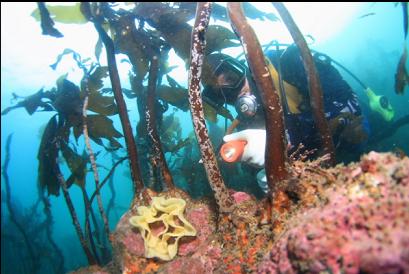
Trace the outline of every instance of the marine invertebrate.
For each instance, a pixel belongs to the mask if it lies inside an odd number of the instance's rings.
[[[196,229],[187,221],[183,215],[186,203],[183,199],[176,198],[152,197],[152,202],[149,207],[141,206],[137,208],[138,215],[130,218],[129,220],[131,224],[138,228],[144,240],[145,252],[145,258],[151,258],[156,257],[167,261],[173,259],[177,252],[179,240],[184,236],[196,236]]]

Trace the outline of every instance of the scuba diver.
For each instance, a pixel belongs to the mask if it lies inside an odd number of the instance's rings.
[[[263,110],[259,93],[248,67],[243,63],[225,54],[219,53],[214,53],[207,56],[205,60],[211,72],[211,81],[204,81],[203,99],[219,106],[226,104],[234,106],[238,115],[233,123],[239,132],[233,133],[229,129],[223,140],[227,142],[238,140],[243,140],[247,142],[241,156],[241,161],[255,167],[260,168],[264,167],[264,159],[266,134]],[[271,50],[265,52],[266,60],[274,85],[278,89],[284,113],[284,118],[288,151],[289,156],[296,151],[301,154],[305,151],[310,151],[309,158],[316,156],[321,144],[321,140],[314,122],[309,100],[308,84],[300,53],[296,45],[292,45],[283,50]],[[369,135],[369,126],[367,120],[362,114],[356,95],[337,70],[331,64],[326,55],[315,53],[313,57],[322,86],[323,94],[324,113],[328,122],[337,152],[341,150],[353,151],[357,153],[362,149]],[[260,187],[264,190],[266,186],[264,177],[264,183],[260,183],[261,174],[257,175]],[[301,143],[304,149],[300,149]]]

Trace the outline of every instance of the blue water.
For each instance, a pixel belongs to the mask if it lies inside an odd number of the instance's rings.
[[[402,8],[391,3],[369,3],[311,4],[295,11],[297,5],[293,3],[288,6],[301,30],[315,38],[311,48],[325,53],[344,65],[377,94],[387,96],[395,111],[395,120],[409,114],[409,90],[407,86],[403,95],[397,95],[394,90],[394,75],[404,44]],[[94,58],[94,50],[98,35],[91,23],[81,25],[56,23],[56,27],[65,35],[60,39],[42,35],[40,25],[29,15],[36,7],[34,3],[21,4],[1,3],[1,111],[14,103],[12,93],[27,97],[42,88],[49,89],[55,86],[55,81],[63,74],[68,73],[67,79],[78,85],[82,76],[81,72],[70,58],[65,58],[54,72],[49,66],[65,48],[72,48],[84,57]],[[45,219],[42,202],[33,208],[38,198],[37,182],[38,168],[37,155],[44,126],[56,112],[37,112],[30,116],[22,107],[1,116],[1,161],[4,166],[6,138],[13,133],[10,151],[10,161],[7,171],[9,178],[11,202],[19,222],[36,246],[35,253],[39,266],[37,273],[58,273],[50,262],[55,262],[58,258],[46,239],[44,227],[34,231]],[[52,237],[64,256],[64,273],[88,264],[73,226],[71,217],[61,193],[58,197],[49,196],[53,220]],[[9,212],[6,205],[5,180],[2,176],[2,251],[2,273],[33,273],[30,257],[21,235],[8,218]],[[116,169],[113,180],[116,196],[109,218],[110,229],[113,230],[120,217],[129,207],[133,193],[127,161]],[[280,36],[280,42],[287,43],[291,41],[282,24],[255,20],[251,20],[262,45]],[[409,155],[409,125],[404,125],[392,136],[373,147],[379,151],[401,151]],[[182,138],[189,136],[193,130],[190,114],[171,107],[164,115],[174,114],[179,118]],[[100,177],[104,178],[112,164],[111,155],[93,142],[93,150],[100,153],[97,160]],[[357,94],[365,115],[374,115],[369,108],[367,99],[360,85],[345,72],[339,70]],[[187,174],[180,167],[188,163],[175,161],[168,152],[167,157],[172,163],[171,170],[181,187],[187,188],[188,181]],[[182,85],[187,86],[187,74],[183,62],[172,53],[169,62],[179,66],[170,75]],[[70,191],[80,223],[84,223],[84,209],[81,190],[74,185]],[[217,124],[208,123],[215,146],[221,142],[225,124],[220,115]],[[139,118],[135,100],[126,99],[129,115],[134,130]],[[131,66],[126,63],[120,63],[119,68],[122,86],[129,89],[128,72]],[[111,198],[112,193],[107,184],[102,190],[102,198],[106,208]],[[87,192],[92,193],[95,188],[92,172],[87,173]],[[371,126],[376,131],[385,124],[375,117]],[[117,130],[122,131],[118,116],[110,116]],[[84,145],[84,138],[80,137],[77,146],[82,153]],[[67,178],[70,173],[66,165],[62,164],[62,172]],[[191,155],[193,161],[199,161],[199,155],[196,149]],[[210,192],[204,185],[202,190],[197,190],[198,196]],[[238,54],[242,48],[226,50],[226,53]],[[263,6],[265,11],[275,12],[272,6]],[[101,64],[106,65],[106,55],[101,54]],[[104,80],[104,87],[110,87],[109,77]],[[116,56],[118,62],[127,57],[121,54]],[[347,13],[341,16],[341,7],[347,7]],[[94,209],[98,216],[97,204],[93,202]],[[123,156],[126,150],[122,149],[118,154]],[[120,137],[119,142],[124,146],[124,140]],[[219,20],[211,24],[223,24]],[[243,181],[252,181],[246,177]],[[262,27],[266,24],[273,27]],[[359,18],[370,13],[374,14]]]

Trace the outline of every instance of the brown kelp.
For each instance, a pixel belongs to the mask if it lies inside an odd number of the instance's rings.
[[[38,7],[40,14],[41,18],[41,22],[42,34],[44,35],[48,35],[59,38],[59,37],[63,37],[63,34],[54,27],[54,22],[51,18],[48,10],[46,7],[44,2],[38,2]]]
[[[286,164],[287,153],[284,138],[284,121],[283,112],[278,92],[271,77],[265,77],[270,75],[261,46],[254,31],[246,20],[240,3],[228,3],[228,12],[232,27],[241,41],[248,63],[258,89],[261,95],[265,119],[266,133],[265,162],[266,177],[270,192],[266,200],[263,202],[265,209],[260,220],[261,223],[270,223],[273,212],[271,211],[272,207],[280,207],[285,202],[277,197],[285,197],[284,200],[288,199],[286,195],[280,190],[279,183],[288,177],[288,172]]]
[[[159,68],[159,57],[156,53],[151,56],[151,61],[149,74],[146,115],[146,121],[148,136],[152,144],[153,156],[153,164],[154,168],[158,168],[161,170],[164,181],[168,190],[172,190],[174,187],[173,179],[168,167],[164,154],[159,136],[158,129],[156,121],[156,113],[155,109],[156,101],[156,91],[157,75]]]
[[[94,25],[100,36],[100,37],[104,44],[106,49],[108,63],[109,73],[116,102],[118,106],[121,121],[127,146],[127,150],[129,155],[129,160],[131,168],[131,174],[134,185],[135,194],[141,192],[143,188],[143,183],[141,180],[141,173],[138,164],[138,157],[136,145],[133,136],[129,118],[126,112],[127,112],[126,104],[123,98],[119,76],[116,64],[115,52],[113,42],[101,25],[101,18],[97,17],[94,18],[91,14],[89,3],[84,4],[84,9],[88,19],[93,21]]]
[[[322,144],[323,154],[329,154],[329,164],[334,166],[336,161],[335,154],[335,150],[330,130],[324,113],[323,94],[319,78],[312,57],[311,53],[305,40],[297,25],[295,23],[291,15],[282,3],[273,3],[274,7],[276,8],[287,27],[295,43],[300,50],[305,71],[306,71],[309,88],[310,98],[310,103],[312,110],[315,123],[321,136]]]
[[[84,228],[85,232],[85,237],[90,244],[90,247],[99,265],[101,262],[98,255],[95,243],[93,242],[97,241],[99,242],[101,241],[99,229],[99,225],[96,221],[95,215],[94,211],[89,202],[88,194],[86,191],[86,173],[87,165],[90,159],[84,150],[82,155],[76,154],[68,145],[63,142],[60,143],[62,153],[64,158],[67,162],[67,164],[73,172],[66,180],[66,185],[71,186],[75,180],[76,184],[81,190],[83,197],[85,213],[85,224]],[[95,241],[94,241],[94,237],[89,233],[91,229],[90,226],[89,215],[89,211],[92,217],[94,228],[95,234]],[[104,245],[100,244],[99,243],[98,247],[104,248]]]
[[[112,121],[105,115],[112,115],[117,113],[115,103],[107,96],[102,96],[98,91],[102,86],[101,78],[105,77],[106,69],[93,66],[90,73],[86,75],[88,80],[87,91],[89,101],[88,108],[100,114],[88,115],[83,119],[82,102],[81,97],[85,97],[85,86],[82,84],[82,92],[76,85],[62,77],[57,82],[57,87],[47,91],[42,90],[31,96],[24,98],[14,106],[7,109],[3,114],[7,114],[12,108],[23,107],[31,114],[41,109],[48,111],[57,111],[58,115],[51,118],[44,131],[38,153],[39,165],[38,177],[41,188],[47,190],[49,194],[58,196],[63,186],[64,197],[70,210],[75,210],[68,192],[68,188],[75,184],[82,188],[85,186],[86,168],[88,161],[78,154],[68,145],[71,131],[76,139],[83,133],[84,125],[88,125],[87,132],[90,138],[99,144],[105,147],[101,138],[109,139],[110,149],[118,149],[121,145],[114,139],[123,136],[113,128]],[[85,250],[90,263],[95,263],[94,255],[88,250],[87,241],[93,239],[85,239],[79,225],[76,229]],[[60,170],[58,156],[61,152],[72,174],[65,180]],[[55,68],[62,56],[72,53],[80,69],[85,66],[80,56],[72,50],[65,50],[53,66]],[[79,221],[75,212],[71,212],[74,225],[78,225]],[[94,229],[98,229],[95,221],[94,223]],[[85,236],[94,237],[89,234]],[[84,192],[84,202],[86,197]]]
[[[44,200],[43,192],[39,191],[38,199],[26,209],[21,206],[22,202],[17,197],[16,193],[15,182],[5,181],[10,179],[7,169],[3,170],[5,188],[2,191],[2,203],[1,207],[2,211],[1,218],[1,248],[2,272],[13,273],[42,273],[46,272],[55,273],[60,273],[64,272],[64,258],[60,249],[56,244],[52,235],[53,220],[48,202]],[[19,228],[16,228],[14,220],[19,224],[24,233],[23,235]],[[7,150],[5,157],[9,160],[13,158],[7,155],[11,150]],[[6,149],[10,148],[11,141],[6,143]],[[43,205],[45,216],[42,216],[41,205]],[[10,207],[12,211],[7,211]],[[8,141],[12,139],[8,137]]]
[[[271,77],[265,77],[270,75],[268,70],[260,44],[254,31],[247,22],[239,3],[229,3],[228,6],[229,15],[233,29],[236,31],[238,37],[241,37],[241,41],[245,50],[244,51],[257,86],[260,92],[264,108],[266,129],[266,159],[265,163],[268,184],[272,190],[276,183],[286,178],[288,174],[286,163],[286,152],[284,140],[284,124],[283,113],[278,93]]]
[[[57,179],[60,184],[66,203],[69,209],[70,215],[71,215],[76,232],[81,244],[87,258],[88,262],[90,265],[97,264],[97,261],[94,254],[93,255],[88,245],[81,228],[78,217],[75,210],[72,200],[69,194],[67,185],[65,180],[61,172],[57,166],[55,166],[55,170],[54,172],[56,173]]]
[[[88,119],[87,112],[88,102],[94,102],[89,105],[94,111],[107,112],[106,109],[112,108],[112,103],[103,105],[107,108],[104,108],[95,103],[98,98],[104,98],[96,96],[100,79],[105,74],[104,70],[96,69],[94,72],[92,67],[91,70],[92,74],[87,71],[83,64],[79,63],[79,67],[83,69],[84,73],[84,77],[81,84],[81,88],[83,92],[84,101],[82,111],[82,133],[84,134],[85,140],[90,156],[90,162],[94,173],[94,177],[97,190],[99,183],[99,176],[96,168],[95,157],[89,143],[89,135],[94,140],[98,140],[98,135],[106,133],[108,128],[100,128],[98,132],[95,127],[98,120],[104,121],[106,119],[101,116],[89,116],[93,119]],[[90,242],[96,261],[99,263],[98,255],[94,243],[93,237],[89,232],[89,224],[87,211],[90,211],[94,221],[94,228],[96,232],[95,236],[98,241],[103,241],[99,239],[98,226],[91,207],[87,201],[87,194],[85,190],[85,172],[87,161],[77,155],[67,146],[65,142],[60,143],[61,150],[69,166],[73,173],[74,174],[67,179],[67,185],[70,186],[75,179],[78,185],[82,190],[86,212],[86,231],[85,238]],[[98,195],[99,198],[98,203],[100,212],[103,220],[107,238],[109,235],[108,221],[102,206],[102,201]],[[106,259],[106,245],[102,244],[97,245],[101,248],[104,256]],[[116,142],[112,138],[110,142],[112,147],[120,145]],[[79,127],[76,127],[75,133],[79,134]],[[90,130],[88,135],[88,125],[91,125],[92,130]],[[114,113],[116,112],[108,109],[108,113]],[[70,203],[68,199],[66,203]]]
[[[16,109],[22,107],[24,107],[26,110],[30,115],[34,113],[38,108],[42,108],[45,111],[52,111],[53,107],[47,102],[52,99],[54,96],[51,91],[46,91],[45,92],[43,88],[37,92],[27,97],[21,97],[14,93],[13,94],[14,99],[23,99],[15,105],[13,106],[8,107],[1,112],[1,115],[5,115],[11,111],[11,110]]]
[[[407,86],[409,81],[409,75],[406,68],[407,53],[407,49],[406,44],[405,44],[402,55],[401,56],[398,63],[397,68],[395,75],[395,90],[397,94],[403,94],[405,86]]]
[[[202,159],[204,164],[209,182],[214,192],[215,198],[221,212],[228,212],[232,211],[233,203],[232,198],[228,193],[227,189],[224,184],[217,162],[210,139],[209,139],[204,117],[202,101],[200,91],[201,69],[203,62],[203,56],[206,43],[205,36],[210,17],[211,7],[211,2],[197,3],[196,18],[192,33],[191,53],[190,60],[191,65],[189,73],[189,100],[196,137],[201,150]]]
[[[116,198],[116,191],[114,185],[114,180],[113,180],[115,172],[113,170],[112,174],[113,175],[109,177],[108,182],[109,191],[111,196],[110,197],[108,204],[106,208],[106,213],[109,220],[109,218],[110,214],[114,207],[115,202]],[[114,152],[112,153],[111,162],[111,166],[113,166],[115,164],[114,159],[116,156]]]
[[[124,32],[119,29],[120,35],[116,35],[115,46],[120,50],[129,56],[132,64],[137,68],[137,75],[134,79],[133,84],[133,89],[138,95],[138,107],[139,113],[142,113],[141,117],[145,117],[145,122],[139,123],[137,130],[140,133],[141,127],[145,128],[150,140],[153,152],[152,153],[151,163],[153,171],[160,169],[168,188],[172,188],[173,182],[164,157],[156,129],[156,113],[155,108],[156,102],[156,98],[155,94],[157,78],[156,74],[159,69],[159,62],[158,58],[161,56],[158,52],[162,45],[160,41],[151,47],[140,47],[140,43],[153,43],[144,31],[137,31],[132,21],[132,14],[124,15],[118,23],[114,20],[110,21],[115,29],[126,26],[129,31]],[[151,62],[151,67],[149,76],[150,80],[148,86],[148,91],[145,92],[141,83],[146,72],[147,66],[140,62],[142,56],[145,60],[149,59]],[[110,20],[113,11],[106,5],[101,5],[105,16]],[[135,52],[134,48],[139,48],[139,51]],[[142,105],[148,105],[146,110]],[[107,34],[103,41],[107,39]],[[169,51],[166,48],[164,52]],[[98,31],[101,32],[98,27]],[[128,40],[125,39],[127,36]]]
[[[44,207],[45,221],[46,225],[45,230],[46,236],[48,241],[52,247],[58,259],[58,261],[57,262],[53,260],[56,266],[54,267],[56,273],[60,273],[64,271],[64,266],[65,262],[63,254],[61,250],[58,246],[55,241],[52,237],[52,231],[53,217],[51,211],[51,205],[49,200],[44,194],[44,193],[40,187],[38,187],[38,195],[42,202]]]
[[[40,166],[39,175],[41,175],[39,179],[41,185],[43,189],[45,182],[49,193],[50,193],[50,189],[54,195],[59,195],[60,189],[61,189],[72,219],[76,232],[89,263],[92,264],[96,264],[95,258],[90,249],[84,236],[71,198],[68,190],[68,186],[57,162],[57,157],[60,145],[58,141],[58,124],[56,116],[55,114],[50,120],[45,130],[41,144],[39,154]],[[46,181],[43,175],[52,177]],[[47,166],[47,168],[41,167],[44,162]]]
[[[103,245],[99,243],[100,239],[100,234],[98,225],[96,221],[95,215],[90,202],[89,199],[88,194],[86,191],[84,186],[81,186],[81,189],[83,196],[85,211],[85,217],[84,234],[86,239],[88,239],[90,247],[97,263],[99,265],[101,264],[101,260],[96,247],[98,243],[98,247]],[[89,215],[90,215],[91,215],[94,225],[95,240],[94,239],[91,235],[92,232],[89,217]],[[98,241],[96,245],[95,241]],[[90,212],[92,213],[90,214],[87,213]]]
[[[29,253],[30,261],[30,267],[35,273],[39,267],[38,262],[35,258],[35,254],[33,249],[32,244],[22,224],[16,219],[16,215],[13,207],[11,201],[11,191],[9,177],[7,172],[10,159],[10,148],[13,134],[11,134],[7,137],[6,146],[6,152],[4,164],[2,167],[2,174],[4,178],[6,195],[6,202],[7,208],[9,212],[9,217],[11,221],[16,227],[21,234],[24,240],[26,246]]]
[[[398,63],[395,75],[395,92],[398,94],[403,94],[405,86],[409,85],[409,75],[406,68],[407,52],[407,48],[406,43],[407,45],[408,23],[409,10],[408,3],[406,2],[402,2],[401,4],[402,8],[403,18],[404,40],[403,51]]]
[[[93,171],[96,188],[98,189],[99,183],[99,176],[95,159],[94,153],[90,143],[90,139],[88,134],[87,117],[87,111],[89,96],[89,75],[85,68],[84,71],[84,75],[82,84],[84,91],[84,96],[82,115],[83,113],[83,133],[90,160],[91,166]],[[101,215],[103,219],[105,231],[107,236],[109,237],[110,230],[109,229],[108,220],[104,210],[101,196],[97,190],[97,201],[99,210]],[[86,195],[83,196],[86,197]]]
[[[117,166],[123,162],[124,161],[128,159],[128,157],[123,157],[116,162],[115,162],[106,176],[101,182],[101,183],[92,195],[90,199],[90,203],[92,203],[93,199],[96,197],[97,193],[97,191],[101,191],[100,190],[108,181],[112,176]]]

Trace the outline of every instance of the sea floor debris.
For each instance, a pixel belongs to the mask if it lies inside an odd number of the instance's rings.
[[[134,209],[123,215],[115,230],[111,235],[114,251],[113,261],[105,268],[94,271],[90,267],[88,273],[262,273],[394,273],[409,273],[409,180],[409,157],[400,158],[391,153],[380,153],[372,152],[361,157],[360,162],[337,166],[329,169],[320,168],[317,162],[302,162],[296,161],[291,164],[292,179],[282,183],[281,189],[284,197],[281,204],[273,203],[273,223],[259,224],[263,209],[263,202],[243,192],[231,192],[237,207],[232,214],[216,216],[212,201],[203,200],[192,200],[180,191],[158,194],[167,197],[184,198],[187,204],[185,212],[186,219],[197,229],[197,237],[185,237],[181,239],[177,255],[172,261],[164,261],[144,258],[144,242],[138,231],[129,222],[129,218],[136,214]]]

